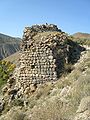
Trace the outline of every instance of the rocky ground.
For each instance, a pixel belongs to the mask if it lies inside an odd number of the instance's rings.
[[[29,99],[19,99],[19,98],[12,101],[8,101],[10,102],[5,104],[3,99],[0,100],[0,111],[1,113],[0,120],[90,120],[90,51],[89,49],[86,51],[82,52],[81,56],[77,63],[73,66],[73,70],[69,73],[64,75],[57,81],[53,83],[49,82],[48,82],[43,85],[39,85],[35,92],[31,92],[33,93],[27,98]]]

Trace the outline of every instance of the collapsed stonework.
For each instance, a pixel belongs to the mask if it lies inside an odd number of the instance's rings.
[[[8,81],[9,86],[7,84],[7,90],[9,91],[9,94],[16,93],[14,94],[19,93],[17,94],[18,96],[23,95],[28,95],[30,94],[32,83],[35,87],[38,84],[40,84],[50,81],[52,82],[57,80],[62,74],[64,72],[64,68],[65,64],[72,63],[76,62],[79,58],[80,57],[80,53],[82,50],[82,48],[78,45],[72,41],[69,40],[66,34],[59,29],[58,29],[56,25],[50,24],[51,25],[45,24],[47,25],[35,25],[31,27],[26,27],[24,30],[23,38],[22,40],[20,58],[19,63],[19,67],[17,67],[14,73],[13,78],[15,81],[14,85],[12,85],[13,82],[11,82],[11,84],[10,86],[10,81],[12,81],[14,81],[12,79]],[[9,90],[8,87],[10,88]],[[4,90],[5,91],[6,87]]]
[[[29,80],[30,84],[33,83],[41,83],[52,80],[56,80],[58,75],[58,71],[57,68],[59,64],[57,66],[57,63],[61,62],[61,63],[65,61],[65,59],[67,56],[67,45],[64,43],[67,41],[67,37],[66,37],[65,33],[61,32],[60,33],[56,33],[54,32],[58,30],[56,26],[47,25],[49,26],[44,26],[45,28],[45,30],[41,29],[43,28],[42,25],[40,30],[37,28],[40,26],[36,26],[36,28],[33,28],[33,26],[30,28],[25,28],[24,33],[23,39],[21,47],[22,53],[20,59],[19,76],[17,77],[21,80],[19,81],[25,81]],[[59,55],[61,56],[56,55],[58,54],[58,52],[60,53],[58,50],[58,48],[61,49],[61,54]],[[35,31],[36,29],[37,31],[37,32]],[[61,69],[60,67],[59,69]],[[46,29],[47,28],[49,29]]]

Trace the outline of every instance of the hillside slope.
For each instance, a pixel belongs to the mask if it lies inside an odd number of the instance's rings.
[[[90,39],[90,34],[86,33],[85,33],[78,32],[72,35],[76,38],[77,38]]]
[[[86,51],[84,52],[83,52],[79,61],[73,66],[74,68],[71,73],[67,74],[66,77],[63,77],[59,79],[59,80],[52,84],[53,83],[49,83],[49,82],[43,85],[38,86],[37,90],[32,94],[31,95],[27,100],[23,99],[18,99],[9,104],[9,107],[7,104],[4,109],[5,109],[2,113],[2,117],[1,115],[0,120],[9,120],[7,119],[14,120],[55,120],[90,120],[90,51]],[[10,106],[11,103],[11,108]]]
[[[20,41],[21,39],[20,38],[16,38],[12,37],[2,34],[0,34],[0,59],[6,58],[8,56],[14,53],[20,49]]]
[[[54,30],[54,32],[50,24],[49,29],[45,29],[48,28],[48,27],[44,25],[45,26],[35,26],[30,29],[31,28],[25,28],[24,32],[25,34],[23,41],[22,39],[21,50],[21,56],[18,63],[17,59],[19,58],[19,56],[18,52],[5,59],[5,60],[9,60],[13,62],[17,61],[17,62],[14,64],[19,63],[13,72],[7,80],[5,79],[7,83],[1,84],[2,86],[1,87],[2,91],[0,97],[0,120],[90,120],[90,49],[84,48],[79,45],[76,41],[72,41],[72,37],[65,36],[62,35],[66,33],[59,33],[62,31],[57,31],[56,26]],[[47,73],[51,74],[55,73],[50,72],[54,67],[55,66],[56,71],[63,70],[60,72],[58,72],[59,77],[58,77],[53,80],[48,80],[50,76],[49,77],[45,76],[44,79],[43,78],[41,73],[45,73],[42,71],[47,71]],[[49,46],[50,44],[50,53],[53,52],[56,57],[52,57],[52,54],[45,54],[47,49],[46,45],[47,46]],[[37,84],[36,80],[40,80],[40,78],[36,78],[35,75],[37,76],[41,75],[41,81]],[[50,64],[51,59],[51,57],[54,58],[54,62],[55,64]],[[33,49],[37,44],[39,42],[41,46]],[[1,72],[5,68],[3,63],[1,67]],[[35,81],[34,83],[29,81],[31,78]],[[46,46],[45,52],[41,53]],[[33,47],[31,51],[27,51],[31,48],[29,47]],[[34,51],[38,49],[39,53],[39,55],[38,53]],[[39,67],[39,72],[35,71],[35,69],[38,69]],[[48,68],[47,65],[43,63],[48,63],[49,64]],[[43,84],[42,79],[47,81],[45,81]],[[44,42],[46,42],[45,46],[43,46]],[[9,62],[5,62],[6,66]],[[56,68],[56,64],[58,68],[57,70]],[[34,42],[36,42],[35,46]],[[25,53],[24,55],[23,57],[23,53]],[[55,58],[57,58],[56,60],[55,62]],[[46,58],[45,62],[42,60],[45,60]],[[47,62],[49,59],[50,61],[48,62]],[[34,64],[30,64],[34,62]],[[31,66],[30,68],[29,70],[29,66]],[[0,77],[3,77],[3,73],[2,76]],[[45,55],[45,57],[42,56]],[[46,57],[49,56],[49,58]],[[38,28],[40,29],[35,29]],[[39,31],[38,33],[36,32]],[[30,59],[33,58],[35,59]],[[14,60],[15,57],[15,61]],[[50,67],[50,71],[49,70]]]
[[[4,59],[6,61],[10,61],[12,63],[17,64],[20,57],[20,52],[18,51],[13,54],[9,56]]]
[[[68,54],[70,59],[68,59],[69,61],[68,63],[63,65],[63,74],[55,81],[48,81],[43,84],[30,84],[28,83],[29,77],[27,77],[27,80],[24,80],[23,85],[18,82],[18,81],[22,81],[22,79],[18,79],[20,71],[19,71],[22,67],[22,71],[24,74],[24,70],[25,66],[17,67],[13,73],[7,81],[7,83],[3,88],[1,93],[4,94],[1,96],[0,103],[0,108],[1,112],[0,116],[0,120],[90,120],[90,53],[89,49],[82,52],[78,50],[82,50],[80,49],[74,49],[78,47],[82,48],[77,44],[78,43],[71,41],[69,38],[68,41],[63,43],[70,45]],[[61,56],[63,52],[59,48],[61,47],[58,47],[58,56],[59,54]],[[71,64],[74,59],[74,56],[76,59],[78,54],[78,57],[73,64]],[[35,36],[39,41],[37,33],[34,37],[34,41],[35,39],[36,41]],[[63,61],[58,64],[60,67]],[[54,33],[55,36],[58,36],[59,34]],[[48,34],[44,31],[44,35]],[[39,33],[39,38],[41,34],[42,33]],[[23,86],[24,86],[25,90],[23,90]],[[16,76],[18,77],[16,79],[15,75]],[[65,44],[61,44],[62,46]],[[13,60],[12,58],[8,58]],[[27,46],[24,47],[27,48]],[[26,55],[25,58],[27,58]],[[34,75],[35,74],[31,75],[34,76]],[[27,72],[28,68],[26,71]]]

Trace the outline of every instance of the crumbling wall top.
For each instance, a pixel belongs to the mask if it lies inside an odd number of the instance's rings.
[[[23,35],[23,37],[21,45],[21,50],[26,50],[26,49],[31,47],[29,46],[34,46],[32,44],[36,43],[36,45],[39,41],[40,42],[39,45],[41,43],[50,42],[50,40],[54,40],[51,38],[55,36],[51,33],[54,32],[52,33],[56,32],[57,33],[58,31],[59,34],[63,34],[62,37],[63,35],[65,36],[67,35],[64,35],[64,33],[59,29],[58,29],[57,25],[51,24],[46,24],[48,23],[41,25],[34,25],[30,27],[25,27]],[[66,40],[66,37],[65,38]]]
[[[30,27],[25,27],[24,32],[25,34],[27,31],[32,32],[41,32],[54,31],[60,31],[62,30],[58,29],[57,25],[51,24],[46,24],[48,23],[41,25],[34,25]]]

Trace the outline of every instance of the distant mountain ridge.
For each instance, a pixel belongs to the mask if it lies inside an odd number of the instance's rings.
[[[76,38],[77,38],[90,39],[90,34],[88,33],[84,33],[78,32],[72,35]]]
[[[0,59],[1,59],[5,58],[18,51],[19,51],[20,47],[20,43],[21,39],[19,38],[17,38],[6,35],[0,33]]]

